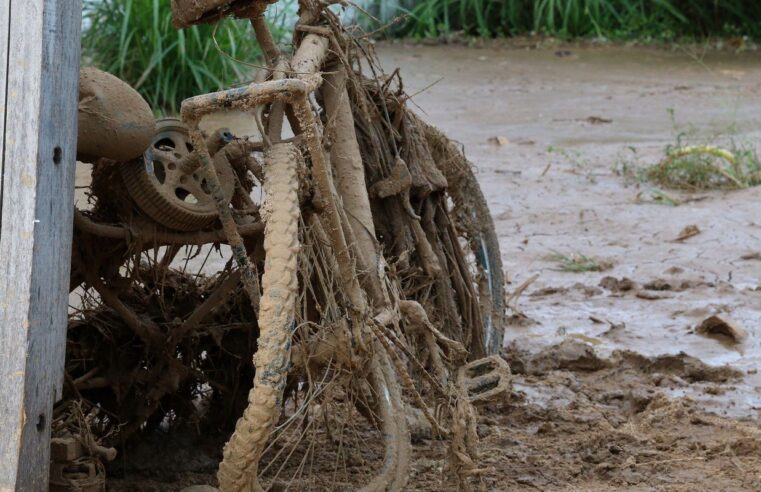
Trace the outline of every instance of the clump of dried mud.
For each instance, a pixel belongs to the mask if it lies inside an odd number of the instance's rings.
[[[567,340],[532,357],[510,346],[504,354],[516,374],[512,399],[503,405],[491,407],[482,412],[479,429],[482,439],[482,466],[492,467],[486,481],[489,490],[758,490],[761,485],[761,429],[756,421],[731,420],[707,413],[690,399],[669,397],[677,390],[693,384],[708,384],[706,391],[720,391],[721,386],[738,380],[742,374],[729,367],[711,367],[692,357],[682,354],[650,358],[628,351],[615,352],[608,360],[597,357],[591,346],[576,340]]]

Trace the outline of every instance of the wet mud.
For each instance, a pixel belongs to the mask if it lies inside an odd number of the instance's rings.
[[[533,355],[509,349],[507,357],[516,372],[513,399],[503,407],[482,412],[481,423],[484,465],[493,467],[490,475],[492,490],[757,490],[761,485],[760,469],[761,434],[756,421],[727,419],[710,412],[693,399],[668,396],[673,390],[699,384],[705,385],[707,392],[720,394],[742,379],[742,373],[729,367],[713,367],[685,354],[647,358],[631,351],[616,351],[607,359],[599,358],[585,342],[569,340]]]
[[[622,177],[622,167],[658,163],[666,145],[676,140],[670,110],[698,134],[707,136],[731,126],[735,138],[750,142],[758,151],[761,138],[761,54],[703,53],[691,48],[672,49],[617,47],[506,47],[383,45],[378,49],[388,71],[400,66],[409,92],[430,121],[465,146],[467,155],[478,167],[478,177],[494,217],[511,292],[526,288],[511,304],[519,308],[506,332],[506,356],[517,374],[512,402],[501,408],[483,412],[479,432],[484,433],[482,453],[491,469],[490,490],[751,490],[760,488],[758,411],[761,407],[761,330],[759,324],[761,226],[758,217],[759,187],[732,192],[670,193],[682,202],[675,207],[652,202],[652,185]],[[700,323],[715,314],[731,319],[747,335],[740,342],[700,332]],[[555,253],[595,257],[603,271],[565,272],[550,257]],[[697,224],[700,233],[680,239],[680,231]]]

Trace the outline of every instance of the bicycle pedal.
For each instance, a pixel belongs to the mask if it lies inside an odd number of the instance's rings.
[[[506,361],[496,354],[466,364],[459,369],[458,379],[463,390],[467,395],[470,402],[474,404],[479,403],[485,403],[496,400],[504,394],[509,394],[512,386],[512,375],[509,366]]]
[[[105,491],[106,478],[103,466],[97,458],[91,457],[81,457],[74,460],[65,462],[52,462],[50,468],[49,490],[52,492],[101,492]]]

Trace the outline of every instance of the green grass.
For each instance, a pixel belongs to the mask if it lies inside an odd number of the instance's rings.
[[[227,19],[221,22],[216,30],[217,48],[213,40],[214,26],[196,26],[183,30],[177,30],[172,26],[170,0],[84,0],[82,49],[83,65],[93,65],[115,75],[129,83],[139,91],[158,114],[176,114],[183,99],[195,95],[223,89],[250,79],[251,69],[248,65],[234,61],[232,58],[260,64],[260,51],[253,37],[253,31],[247,21]],[[276,28],[276,36],[283,31]]]
[[[554,262],[559,264],[559,269],[564,272],[579,273],[596,271],[597,272],[602,271],[606,268],[605,264],[589,256],[578,254],[565,255],[554,251],[553,253],[544,257],[545,262],[546,261]]]
[[[547,149],[547,153],[551,155],[558,155],[565,159],[569,163],[573,166],[573,172],[578,175],[584,176],[587,181],[592,184],[597,184],[597,178],[594,172],[594,166],[590,159],[586,157],[580,152],[576,150],[571,150],[553,146],[549,146]]]
[[[676,207],[681,205],[682,201],[666,192],[657,188],[649,188],[648,191],[642,191],[637,194],[635,201],[635,203],[642,204],[648,203]]]
[[[761,184],[761,163],[754,142],[741,137],[735,123],[718,127],[706,133],[694,125],[683,125],[678,122],[673,109],[668,109],[675,135],[675,142],[666,146],[663,157],[660,162],[644,168],[642,175],[645,180],[664,188],[691,191],[698,191],[714,189],[741,189]]]
[[[613,174],[623,178],[625,185],[645,186],[650,192],[648,201],[646,192],[639,192],[638,203],[658,203],[673,206],[681,205],[681,199],[673,196],[663,189],[693,192],[717,189],[740,189],[761,185],[761,159],[758,153],[758,142],[746,136],[730,113],[727,124],[714,121],[704,121],[700,125],[679,123],[674,109],[668,109],[674,141],[665,146],[662,156],[658,162],[646,161],[634,146],[628,146],[619,153],[612,167]]]
[[[632,145],[628,145],[615,156],[611,169],[614,175],[623,178],[625,186],[636,185],[643,181],[641,174],[642,165],[640,156],[637,148]]]
[[[743,36],[758,38],[761,34],[761,12],[757,0],[401,0],[399,10],[408,14],[407,21],[394,31],[396,35],[418,37],[436,37],[459,32],[469,36],[489,37],[522,34],[533,32],[563,37],[595,37],[669,40],[686,37],[693,38]],[[388,0],[376,0],[380,3]]]
[[[651,166],[645,170],[645,175],[648,180],[666,188],[694,191],[714,189],[738,189],[761,185],[761,161],[753,148],[747,144],[739,144],[732,139],[727,147],[722,147],[706,145],[685,147],[679,146],[671,146],[666,151],[666,155],[660,163]]]

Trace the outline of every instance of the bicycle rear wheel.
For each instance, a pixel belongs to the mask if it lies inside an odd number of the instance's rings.
[[[447,194],[451,199],[448,212],[457,233],[462,240],[463,252],[470,267],[472,276],[477,287],[483,330],[481,334],[485,355],[498,354],[503,346],[505,325],[505,307],[504,274],[498,238],[487,203],[473,170],[473,166],[454,142],[436,128],[420,121],[424,129],[427,142],[437,167],[447,179]]]

